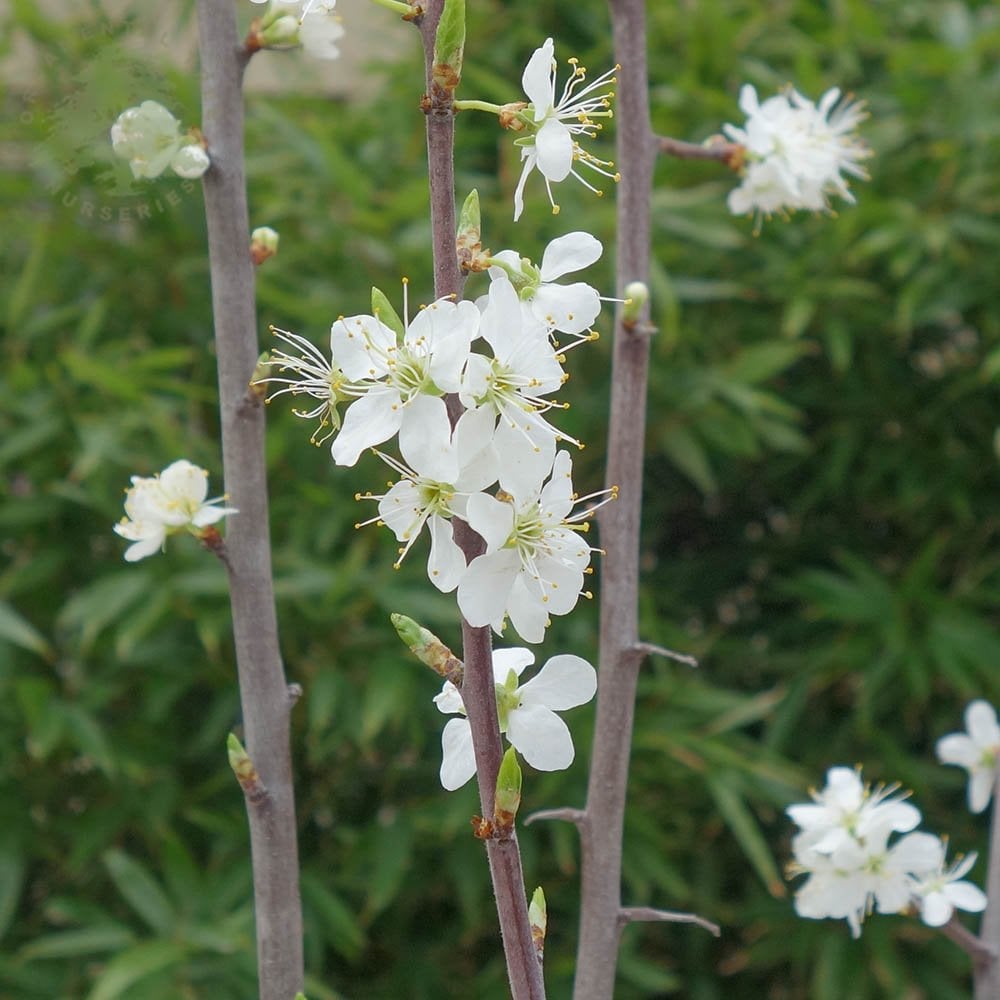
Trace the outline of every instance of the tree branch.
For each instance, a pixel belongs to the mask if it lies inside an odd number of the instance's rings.
[[[998,763],[994,781],[986,891],[988,902],[980,927],[979,943],[986,958],[977,960],[974,969],[975,1000],[995,1000],[1000,994],[1000,763]],[[955,936],[949,934],[957,943],[962,944]]]
[[[613,995],[619,936],[623,825],[639,659],[631,652],[638,644],[639,538],[649,339],[642,331],[649,325],[649,305],[627,325],[619,306],[613,352],[606,486],[619,485],[619,500],[599,511],[600,541],[607,554],[601,564],[599,677],[595,729],[585,815],[581,826],[581,920],[574,991],[574,1000],[608,1000]],[[621,175],[618,197],[616,296],[625,298],[624,288],[632,281],[649,281],[652,176],[657,147],[650,125],[647,78],[645,0],[609,0],[617,75],[617,167]]]
[[[960,922],[957,915],[953,914],[949,922],[939,928],[940,932],[956,943],[970,958],[976,971],[984,970],[996,960],[996,953]]]
[[[427,90],[422,104],[426,117],[435,289],[435,296],[460,295],[464,281],[457,254],[454,176],[454,119],[453,94],[433,81],[434,42],[444,0],[430,0],[418,22],[424,47]],[[543,1000],[545,994],[541,966],[532,935],[525,893],[523,871],[516,834],[506,838],[485,840],[513,1000]],[[487,819],[493,818],[496,781],[502,755],[492,664],[491,636],[489,627],[475,628],[462,621],[464,674],[461,692],[472,734],[482,815]],[[454,537],[469,562],[483,551],[483,540],[464,522],[454,519]],[[456,397],[447,399],[452,423],[456,422],[463,408]]]
[[[258,355],[253,268],[249,252],[249,227],[244,174],[242,75],[248,57],[238,38],[235,7],[230,0],[197,0],[202,70],[202,129],[207,138],[212,164],[204,178],[226,490],[239,514],[230,519],[226,542],[235,648],[247,749],[260,776],[263,796],[247,803],[253,872],[260,1000],[288,1000],[303,988],[302,933],[296,829],[289,740],[290,699],[280,656],[272,583],[266,472],[264,460],[264,414],[260,400],[246,392]]]

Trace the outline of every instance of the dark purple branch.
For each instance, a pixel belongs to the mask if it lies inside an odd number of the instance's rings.
[[[430,0],[418,21],[425,53],[427,91],[422,104],[426,117],[435,289],[435,296],[461,295],[463,279],[456,248],[456,221],[453,159],[454,143],[454,121],[453,94],[432,81],[432,73],[435,35],[444,0]],[[543,1000],[545,994],[541,965],[532,936],[525,893],[523,872],[516,835],[485,841],[513,1000]],[[475,628],[462,621],[464,674],[461,692],[473,738],[482,815],[487,821],[493,818],[496,780],[502,755],[492,665],[490,628]],[[455,538],[469,562],[483,551],[482,539],[465,524],[455,520]],[[448,400],[452,422],[457,420],[462,408],[456,397]]]
[[[260,1000],[290,1000],[303,986],[302,934],[296,829],[289,740],[290,699],[280,656],[271,569],[266,471],[264,461],[264,413],[259,396],[247,390],[258,356],[253,267],[249,252],[249,228],[244,172],[242,74],[248,57],[237,35],[236,10],[232,0],[198,0],[198,19],[202,68],[202,124],[212,164],[204,179],[219,387],[225,486],[230,501],[240,512],[229,519],[225,545],[229,575],[232,615],[246,747],[266,792],[256,800],[247,799],[253,870]]]

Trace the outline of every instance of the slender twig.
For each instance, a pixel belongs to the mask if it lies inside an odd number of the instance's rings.
[[[960,922],[957,915],[953,914],[949,922],[939,928],[942,933],[954,942],[968,954],[976,970],[983,969],[994,962],[996,958],[996,953]]]
[[[424,44],[427,92],[422,105],[426,116],[435,291],[435,296],[460,295],[464,281],[457,256],[453,155],[454,145],[454,119],[453,94],[436,84],[432,77],[435,35],[444,0],[429,0],[418,23]],[[516,834],[505,838],[485,840],[513,1000],[543,1000],[545,994],[541,965],[533,939],[524,887],[523,871]],[[492,664],[490,628],[475,628],[462,621],[464,673],[461,694],[472,734],[482,815],[487,818],[493,817],[496,780],[502,755]],[[454,523],[456,541],[469,561],[483,551],[482,539],[458,518]],[[455,397],[447,400],[453,423],[461,413],[461,405]]]
[[[620,909],[618,916],[618,922],[621,927],[633,922],[669,922],[694,924],[708,931],[715,937],[719,937],[721,933],[720,927],[716,924],[695,914],[675,911],[669,911],[646,907],[629,907]]]
[[[584,819],[586,814],[582,810],[571,808],[553,808],[555,809],[541,810],[531,814],[525,818],[524,823],[527,826],[537,821],[550,820],[560,820],[579,825]]]
[[[742,163],[745,151],[743,146],[727,142],[720,138],[716,141],[711,140],[706,144],[697,144],[663,136],[656,136],[656,142],[659,153],[681,159],[697,159],[718,161],[731,168],[738,168]]]
[[[998,765],[994,782],[986,890],[988,905],[981,922],[979,940],[989,957],[986,961],[978,963],[974,968],[975,1000],[996,1000],[1000,995],[1000,765]]]
[[[645,642],[639,642],[633,648],[634,652],[643,658],[656,655],[671,659],[692,667],[698,667],[698,661],[695,657],[688,654],[683,654],[665,647]]]
[[[259,400],[250,402],[246,389],[258,358],[253,267],[249,251],[249,229],[244,174],[242,74],[248,57],[237,36],[236,9],[231,0],[198,0],[198,16],[202,69],[202,124],[212,163],[204,179],[219,387],[226,492],[239,513],[230,519],[226,540],[234,637],[246,745],[265,793],[257,800],[247,799],[253,873],[260,1000],[289,1000],[303,988],[302,931],[294,802],[289,741],[289,719],[291,704],[280,655],[271,573],[267,485],[264,458],[264,412]]]

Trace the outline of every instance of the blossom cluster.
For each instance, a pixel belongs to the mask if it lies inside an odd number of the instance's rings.
[[[728,205],[733,214],[755,213],[758,217],[804,209],[817,212],[828,210],[830,196],[835,195],[851,203],[855,201],[844,175],[865,179],[867,175],[861,163],[872,154],[856,135],[857,126],[867,116],[861,103],[842,98],[839,88],[829,89],[816,104],[791,88],[760,103],[754,86],[747,84],[740,90],[739,105],[748,118],[742,127],[727,124],[722,127],[729,140],[743,147],[743,182],[729,194]]]
[[[203,539],[225,515],[237,513],[236,509],[220,506],[225,497],[207,500],[208,472],[186,460],[178,460],[154,477],[132,476],[132,487],[126,489],[125,516],[114,528],[115,532],[133,543],[125,552],[125,561],[134,562],[154,554],[162,549],[169,535],[184,531]]]
[[[936,927],[948,922],[956,908],[977,913],[985,909],[987,898],[979,888],[963,879],[977,860],[974,852],[946,867],[946,845],[938,836],[915,830],[921,819],[920,811],[892,788],[873,788],[862,781],[860,772],[843,766],[829,769],[825,788],[812,794],[813,802],[790,806],[786,812],[801,830],[792,841],[794,859],[791,874],[808,876],[795,894],[795,910],[802,917],[846,919],[854,937],[859,936],[864,919],[874,909],[881,913],[919,912],[925,924]],[[892,834],[903,834],[891,844]]]
[[[128,160],[134,177],[151,179],[159,176],[168,168],[182,178],[193,179],[201,177],[211,164],[204,148],[194,136],[182,133],[179,121],[163,105],[147,99],[138,106],[128,108],[120,114],[111,129],[112,150],[119,158]]]
[[[566,407],[554,395],[569,378],[563,367],[567,351],[596,337],[587,327],[601,309],[597,291],[585,283],[559,284],[558,279],[598,260],[602,245],[591,235],[576,231],[551,242],[539,268],[510,250],[491,258],[489,291],[477,303],[441,298],[401,320],[378,289],[373,291],[373,313],[340,317],[331,327],[329,356],[296,333],[274,331],[291,350],[276,349],[268,362],[279,371],[264,381],[279,387],[270,398],[287,393],[314,401],[298,415],[320,421],[313,438],[316,444],[331,438],[334,462],[352,467],[366,449],[373,449],[398,477],[384,494],[358,494],[379,505],[372,521],[388,525],[400,543],[400,561],[425,529],[430,537],[428,577],[441,592],[456,592],[461,613],[471,625],[502,632],[508,619],[524,641],[541,643],[551,615],[567,615],[581,596],[593,549],[586,539],[587,520],[595,510],[573,491],[571,456],[559,443],[577,443],[549,421]],[[453,535],[454,518],[464,519],[485,541],[485,551],[468,564]],[[379,448],[392,438],[397,440],[399,458]],[[454,425],[445,396],[461,411]]]

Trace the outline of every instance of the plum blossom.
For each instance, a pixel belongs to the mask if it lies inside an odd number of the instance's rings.
[[[958,860],[949,867],[945,867],[945,845],[937,837],[937,863],[915,879],[912,888],[919,906],[923,922],[932,927],[942,926],[950,920],[956,908],[969,912],[980,912],[985,909],[988,901],[985,893],[972,883],[963,880],[963,876],[973,867],[978,856],[974,852]]]
[[[225,515],[237,513],[236,509],[218,506],[226,497],[206,500],[208,472],[185,460],[178,460],[154,477],[131,477],[132,486],[126,490],[125,515],[114,527],[115,532],[134,543],[125,551],[125,561],[134,562],[153,554],[163,548],[167,536],[184,530],[202,538],[205,528],[219,522]]]
[[[503,250],[491,257],[490,275],[495,278],[506,275],[535,318],[553,329],[572,335],[580,334],[593,324],[601,310],[601,298],[596,289],[586,283],[558,284],[557,279],[591,265],[600,258],[603,248],[601,242],[588,233],[577,231],[550,241],[544,252],[540,267],[536,267],[512,250]]]
[[[460,400],[467,407],[486,407],[498,415],[494,443],[504,460],[500,472],[500,486],[510,493],[523,493],[545,478],[552,466],[558,438],[570,440],[547,421],[544,415],[549,409],[562,409],[563,405],[549,397],[568,380],[545,325],[523,310],[511,282],[502,274],[492,281],[478,331],[493,351],[493,357],[471,353],[462,380]]]
[[[564,654],[551,657],[533,679],[519,685],[520,674],[536,660],[532,651],[522,648],[496,649],[492,655],[500,728],[509,742],[532,767],[546,772],[569,768],[576,754],[568,727],[556,713],[584,704],[593,698],[597,684],[596,670],[586,661],[576,655]],[[460,690],[447,680],[434,702],[443,714],[462,714],[462,718],[452,719],[446,724],[442,736],[443,756],[439,777],[445,790],[454,790],[464,785],[476,772],[470,723],[466,720]]]
[[[128,108],[119,115],[111,129],[112,149],[117,157],[128,160],[133,177],[150,179],[160,176],[168,167],[181,177],[192,179],[202,176],[210,164],[209,158],[202,147],[189,136],[181,133],[180,123],[162,104],[148,100],[137,106]]]
[[[332,446],[332,455],[336,464],[353,466],[363,450],[386,441],[398,432],[407,419],[408,404],[422,394],[437,396],[460,390],[462,374],[469,356],[471,342],[478,332],[480,313],[473,303],[465,301],[457,303],[443,297],[422,309],[412,322],[407,321],[401,342],[393,329],[373,315],[359,315],[338,319],[331,328],[331,347],[340,369],[351,385],[338,388],[358,397],[347,409],[341,429]]]
[[[310,55],[316,58],[331,60],[340,56],[338,44],[344,33],[340,18],[335,12],[336,0],[272,0],[268,10],[252,27],[252,48],[282,48],[299,45]],[[268,0],[251,0],[257,4]]]
[[[937,756],[942,763],[960,766],[968,770],[969,780],[967,791],[969,808],[973,813],[982,812],[990,802],[997,777],[997,763],[1000,756],[1000,730],[995,709],[987,701],[977,700],[970,703],[965,710],[965,721],[967,733],[954,733],[941,738],[936,745]]]
[[[861,163],[872,154],[856,134],[857,127],[866,116],[861,102],[842,99],[839,88],[829,89],[816,104],[792,89],[759,102],[755,88],[748,84],[740,90],[739,105],[748,118],[743,128],[726,123],[722,129],[731,141],[745,147],[743,183],[729,194],[728,205],[733,214],[757,213],[758,217],[801,209],[818,212],[829,210],[829,199],[833,194],[851,203],[855,201],[844,174],[866,180],[868,176]]]
[[[523,191],[528,176],[536,167],[544,179],[553,213],[558,213],[559,207],[553,198],[551,184],[563,180],[571,174],[592,191],[599,192],[572,167],[578,161],[606,177],[619,179],[611,170],[614,164],[599,159],[581,147],[576,137],[594,138],[603,126],[596,119],[613,117],[610,105],[615,93],[609,89],[597,94],[601,88],[614,83],[617,67],[586,84],[586,69],[570,59],[573,69],[560,97],[556,97],[556,66],[553,40],[549,38],[531,56],[522,75],[522,85],[530,104],[516,119],[522,127],[526,126],[531,132],[515,141],[521,148],[522,170],[514,196],[514,221],[518,220],[523,210]]]
[[[396,569],[426,525],[431,538],[431,548],[427,566],[429,579],[442,593],[454,590],[466,568],[465,556],[453,539],[451,517],[463,515],[468,495],[496,483],[498,458],[491,442],[495,417],[487,410],[466,410],[452,431],[444,402],[438,398],[421,395],[410,404],[410,418],[400,431],[400,450],[407,465],[381,453],[377,453],[402,477],[384,495],[358,494],[357,499],[378,499],[378,518],[390,528],[401,543]]]
[[[974,863],[975,857],[944,868],[945,846],[939,837],[923,832],[912,832],[920,820],[920,811],[893,794],[893,787],[873,789],[863,783],[859,771],[837,766],[828,770],[826,787],[820,793],[812,792],[814,802],[791,806],[785,811],[801,830],[792,840],[793,861],[789,874],[808,876],[795,893],[795,908],[800,917],[846,919],[854,937],[859,937],[863,921],[874,909],[881,913],[899,913],[919,910],[925,923],[936,927],[948,921],[954,908],[978,911],[985,907],[985,898],[975,886],[961,880]],[[892,844],[888,841],[895,832],[905,834]]]
[[[458,604],[466,620],[475,627],[490,625],[499,635],[508,617],[520,636],[528,642],[542,642],[550,616],[570,613],[583,591],[583,582],[592,551],[582,533],[595,507],[573,514],[572,509],[579,501],[572,491],[570,456],[563,450],[556,455],[549,481],[529,489],[495,498],[479,492],[468,499],[465,519],[486,541],[486,551],[470,563],[458,587]],[[613,489],[608,500],[617,494]]]
[[[796,823],[807,837],[811,849],[827,855],[851,839],[865,839],[880,830],[902,832],[913,830],[920,823],[920,812],[913,806],[892,795],[893,789],[872,789],[864,785],[857,770],[844,767],[833,767],[827,773],[827,784],[821,792],[812,792],[813,803],[789,806],[786,810],[787,815]]]

